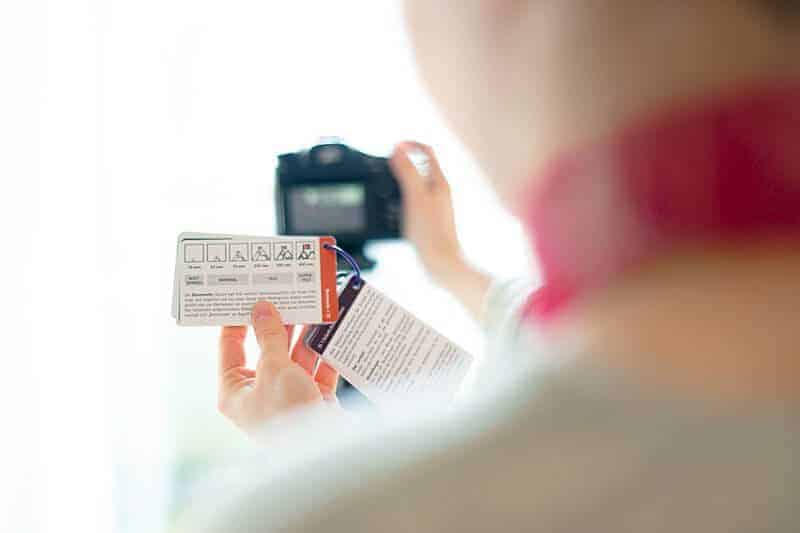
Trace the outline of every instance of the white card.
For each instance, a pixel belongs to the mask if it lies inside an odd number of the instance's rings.
[[[172,314],[179,325],[196,326],[244,325],[250,323],[250,314],[255,301],[266,300],[274,303],[286,324],[321,324],[334,322],[338,316],[338,301],[336,295],[336,253],[323,246],[336,244],[332,237],[269,237],[182,233],[178,239],[173,296]]]
[[[474,360],[472,356],[367,283],[354,277],[343,290],[339,298],[339,319],[335,324],[313,328],[304,340],[309,348],[317,353],[355,387],[376,404],[390,403],[404,397],[421,397],[446,400],[452,399],[460,389]]]

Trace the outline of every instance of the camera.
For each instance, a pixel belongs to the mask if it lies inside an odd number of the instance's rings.
[[[387,158],[368,155],[339,142],[323,142],[303,151],[278,155],[275,184],[277,222],[279,233],[287,235],[334,235],[338,244],[354,256],[362,268],[371,268],[375,263],[364,255],[364,246],[372,240],[400,238],[402,229],[402,196],[397,182],[391,171]]]

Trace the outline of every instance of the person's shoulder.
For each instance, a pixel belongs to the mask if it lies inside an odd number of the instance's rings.
[[[527,399],[506,392],[486,400],[472,401],[453,409],[445,410],[426,404],[411,405],[401,410],[363,415],[356,421],[308,413],[305,420],[274,428],[264,436],[269,445],[215,477],[183,522],[193,531],[315,531],[317,527],[326,531],[370,529],[386,512],[398,517],[398,509],[420,514],[426,506],[440,507],[439,497],[454,501],[465,496],[445,487],[454,474],[468,479],[483,464],[492,464],[491,440],[505,438],[502,428],[511,425],[518,408]],[[214,502],[213,508],[202,503],[213,500],[223,484],[227,485],[225,498]],[[406,526],[398,522],[399,530],[406,531]],[[381,531],[393,531],[386,524]]]
[[[324,453],[285,469],[283,474],[251,487],[217,524],[239,523],[241,531],[399,531],[488,530],[501,521],[507,529],[529,529],[533,523],[548,529],[583,531],[594,523],[602,529],[624,528],[632,523],[645,528],[653,518],[681,529],[690,515],[704,525],[706,531],[729,531],[737,519],[759,521],[767,517],[742,516],[748,501],[761,501],[764,493],[773,498],[763,510],[782,516],[790,513],[777,489],[782,484],[781,469],[791,462],[791,448],[775,426],[764,422],[754,438],[752,424],[739,419],[684,413],[681,407],[657,395],[641,391],[612,375],[571,370],[558,371],[533,385],[529,375],[506,386],[504,391],[450,414],[403,421],[358,431]],[[732,483],[736,477],[747,478],[749,483]]]
[[[582,369],[571,369],[555,373],[535,386],[506,396],[463,417],[454,417],[444,425],[429,424],[408,435],[411,453],[399,461],[391,447],[371,459],[385,466],[360,480],[354,490],[343,491],[328,503],[303,518],[303,530],[318,531],[487,531],[501,523],[509,530],[528,530],[535,524],[543,530],[573,531],[639,529],[683,530],[696,524],[704,532],[737,531],[746,523],[762,530],[791,531],[800,515],[785,490],[787,483],[797,487],[800,474],[787,474],[800,450],[799,428],[785,425],[775,413],[732,413],[702,408],[668,394],[645,389],[616,374]],[[413,441],[439,440],[439,445],[414,447]]]

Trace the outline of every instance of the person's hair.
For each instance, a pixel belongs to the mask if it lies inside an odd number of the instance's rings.
[[[772,12],[776,16],[800,16],[800,0],[758,0],[759,3],[762,4]]]

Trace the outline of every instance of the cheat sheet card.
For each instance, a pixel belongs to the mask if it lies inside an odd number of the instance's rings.
[[[410,397],[449,400],[457,395],[474,361],[472,356],[366,282],[354,276],[340,293],[340,316],[335,324],[311,328],[303,341],[369,399],[379,405]]]
[[[338,303],[336,285],[336,253],[324,247],[335,244],[334,237],[268,237],[191,233],[182,233],[178,239],[173,296],[172,313],[178,324],[186,326],[248,325],[253,304],[260,300],[270,301],[278,308],[285,324],[322,324],[334,322],[338,317]]]

